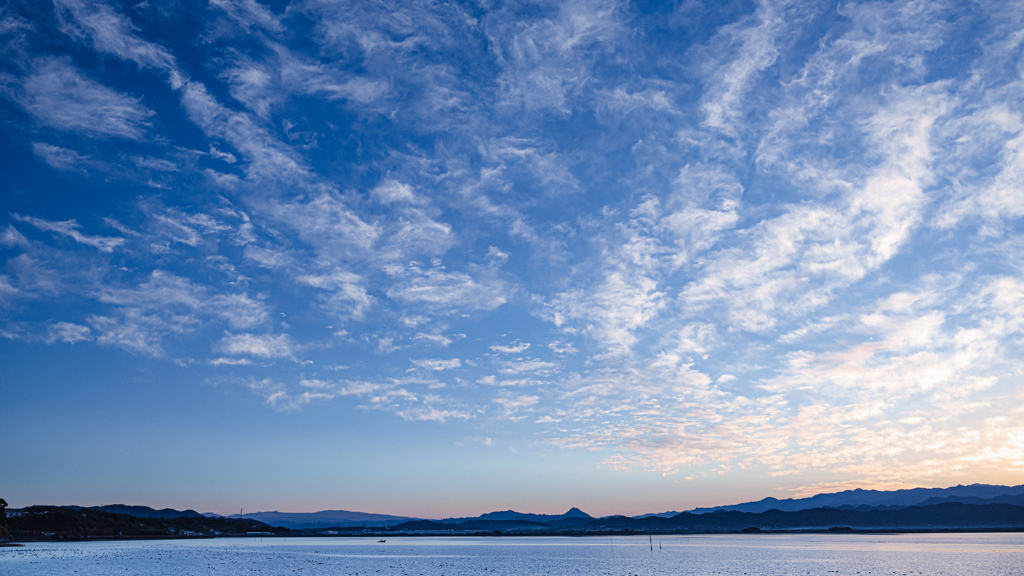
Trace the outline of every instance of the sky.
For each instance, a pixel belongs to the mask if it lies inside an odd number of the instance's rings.
[[[1,495],[12,505],[127,503],[215,512],[340,509],[436,518],[510,509],[540,513],[638,514],[849,489],[1024,483],[1024,3],[1003,1],[757,2],[202,0],[122,2],[9,0],[0,7],[0,375]]]

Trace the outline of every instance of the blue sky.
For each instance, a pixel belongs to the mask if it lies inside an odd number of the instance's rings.
[[[1024,482],[1024,80],[1024,5],[1011,2],[370,2],[221,0],[120,2],[7,2],[0,12],[2,148],[0,231],[0,339],[4,496],[11,504],[120,502],[216,511],[344,509],[435,517],[513,508],[532,512],[642,513],[843,489]]]

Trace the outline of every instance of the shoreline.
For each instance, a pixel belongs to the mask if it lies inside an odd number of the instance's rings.
[[[1024,533],[1024,527],[1007,527],[1005,528],[868,530],[831,530],[826,529],[738,531],[659,531],[647,532],[627,531],[591,532],[542,532],[488,533],[474,532],[454,533],[370,532],[354,534],[331,534],[309,533],[271,535],[225,534],[220,535],[115,537],[101,536],[38,537],[14,537],[8,542],[0,543],[0,547],[16,547],[28,542],[88,542],[185,540],[240,539],[336,538],[359,539],[388,538],[455,538],[474,537],[485,538],[560,537],[587,538],[641,536],[690,536],[737,535],[754,537],[769,535],[862,535],[951,534]]]

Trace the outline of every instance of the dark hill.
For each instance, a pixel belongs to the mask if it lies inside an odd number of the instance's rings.
[[[203,517],[203,515],[192,509],[181,511],[168,508],[162,509],[155,509],[145,506],[136,506],[120,504],[109,505],[89,507],[89,509],[119,514],[123,514],[136,517],[165,518],[194,517]]]
[[[263,522],[267,524],[295,529],[316,529],[328,527],[343,527],[358,526],[375,527],[392,526],[400,522],[416,520],[416,518],[342,510],[324,510],[319,512],[305,513],[295,513],[272,511],[267,511],[232,515],[227,518],[247,519]]]
[[[723,511],[710,514],[681,513],[670,518],[652,517],[637,519],[621,516],[602,519],[587,524],[585,528],[593,530],[682,531],[733,531],[753,527],[781,530],[792,529],[824,529],[839,526],[868,530],[898,530],[1024,528],[1024,507],[1005,504],[974,505],[951,502],[927,506],[916,506],[897,509],[861,511],[830,508],[819,508],[791,512],[774,510],[758,513]]]
[[[916,488],[891,491],[884,491],[857,489],[834,493],[820,494],[806,498],[780,500],[772,497],[765,498],[759,501],[707,508],[696,508],[689,512],[698,514],[726,510],[758,513],[773,509],[788,511],[795,511],[826,507],[839,508],[845,506],[858,507],[901,507],[921,505],[927,501],[935,502],[946,501],[951,498],[967,498],[990,499],[1002,496],[1024,494],[1024,485],[1009,486],[973,484],[966,486],[960,485],[948,488]]]
[[[952,502],[956,502],[966,504],[982,505],[991,504],[1009,504],[1017,506],[1024,506],[1024,491],[1020,494],[1013,495],[1009,494],[986,499],[976,497],[952,496],[945,498],[930,498],[919,505],[928,505]]]
[[[12,536],[27,538],[51,537],[68,538],[95,537],[163,537],[176,535],[186,531],[201,534],[260,532],[287,533],[288,529],[273,527],[257,521],[198,517],[191,516],[172,518],[140,517],[85,508],[45,506],[31,506],[8,516],[8,527]]]
[[[594,518],[577,508],[574,507],[565,513],[558,515],[522,513],[511,510],[492,512],[483,514],[477,517],[447,518],[439,521],[446,524],[457,524],[473,520],[486,521],[526,521],[546,523],[565,521],[569,520],[572,524],[581,519],[589,521]]]

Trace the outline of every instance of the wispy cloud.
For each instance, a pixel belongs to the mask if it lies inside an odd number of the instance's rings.
[[[261,358],[279,358],[294,359],[297,350],[297,346],[293,339],[287,334],[274,335],[270,334],[259,335],[250,333],[234,334],[229,333],[217,343],[217,350],[231,355],[246,355]]]
[[[502,367],[499,371],[504,374],[518,374],[527,372],[544,374],[549,373],[558,366],[554,363],[537,359],[518,359],[514,360],[504,361],[500,363]]]
[[[73,150],[36,141],[33,145],[33,152],[47,163],[51,167],[62,170],[70,170],[83,163],[89,157],[80,154]]]
[[[91,331],[88,327],[66,322],[58,322],[51,326],[46,338],[46,343],[52,343],[58,341],[71,344],[79,342],[92,340]]]
[[[362,278],[355,274],[341,270],[336,270],[326,274],[309,274],[298,277],[298,281],[313,287],[328,291],[329,295],[321,298],[324,308],[334,314],[344,317],[362,318],[372,305],[373,301],[363,286],[364,282]]]
[[[111,252],[116,248],[124,244],[124,239],[120,238],[108,237],[89,236],[80,232],[81,226],[76,220],[54,222],[31,216],[23,216],[17,214],[13,215],[15,220],[28,223],[43,231],[52,232],[69,237],[76,242],[96,248],[104,252]]]
[[[115,91],[83,76],[67,60],[56,58],[45,58],[34,61],[32,74],[26,77],[16,98],[20,104],[43,124],[63,130],[74,131],[93,136],[113,136],[131,139],[141,139],[149,127],[149,120],[155,113],[140,103],[138,99]]]
[[[508,301],[508,288],[502,281],[489,279],[477,279],[467,274],[459,272],[448,272],[442,269],[420,270],[417,266],[407,271],[401,271],[400,277],[407,278],[398,282],[386,292],[388,297],[401,303],[424,304],[431,308],[451,309],[488,310],[496,308]]]
[[[496,352],[510,354],[516,354],[524,352],[530,348],[531,344],[517,341],[508,345],[499,345],[497,344],[489,346],[491,350]]]
[[[453,369],[462,366],[462,362],[461,359],[456,358],[452,359],[412,359],[411,362],[415,365],[429,370],[438,371]]]
[[[98,51],[115,55],[121,58],[133,61],[142,66],[163,69],[170,69],[176,67],[174,59],[167,50],[158,45],[141,39],[134,33],[137,29],[128,18],[118,13],[110,6],[102,2],[89,2],[82,0],[55,0],[55,11],[63,31],[73,37],[83,40],[89,40]]]

